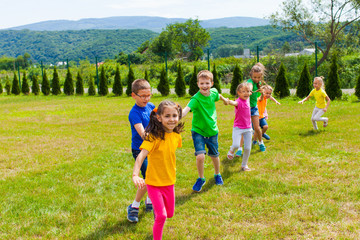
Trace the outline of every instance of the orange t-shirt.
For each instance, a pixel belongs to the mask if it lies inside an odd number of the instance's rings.
[[[258,100],[257,104],[259,113],[259,119],[261,119],[267,116],[266,115],[265,113],[267,104],[267,99],[265,98],[264,97],[262,101]]]

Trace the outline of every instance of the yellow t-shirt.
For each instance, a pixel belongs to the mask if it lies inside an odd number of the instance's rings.
[[[182,142],[181,135],[177,133],[173,132],[171,133],[165,133],[164,140],[159,139],[155,139],[151,142],[145,140],[140,147],[140,149],[145,149],[149,151],[148,158],[148,165],[147,167],[145,183],[149,185],[156,186],[167,186],[174,185],[176,180],[176,159],[175,152],[177,148],[182,146]]]
[[[266,100],[265,96],[261,102],[258,98],[257,104],[259,113],[259,119],[261,119],[265,117],[264,115],[267,103],[267,98]]]
[[[320,109],[325,108],[326,104],[325,99],[327,95],[325,91],[321,88],[318,90],[314,89],[310,92],[309,96],[314,96],[316,101],[316,107],[320,108],[322,108]]]

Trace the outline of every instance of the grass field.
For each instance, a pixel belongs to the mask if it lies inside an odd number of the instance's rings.
[[[224,186],[215,186],[213,176],[213,167],[210,159],[206,158],[205,173],[207,182],[201,193],[193,193],[191,189],[197,177],[193,146],[190,132],[192,113],[184,119],[186,131],[182,134],[184,146],[177,151],[176,209],[174,217],[167,220],[164,229],[164,239],[360,239],[360,102],[333,101],[326,116],[330,119],[328,128],[313,132],[310,118],[315,101],[307,102],[303,105],[297,104],[297,99],[292,97],[281,100],[282,105],[268,104],[270,141],[264,141],[268,149],[263,153],[256,147],[252,149],[248,167],[256,170],[249,172],[240,172],[241,160],[226,160],[226,154],[232,141],[233,108],[217,102],[221,170],[224,180]],[[139,224],[130,224],[126,218],[126,208],[133,200],[136,189],[131,180],[134,161],[130,151],[131,135],[127,115],[134,103],[130,97],[70,97],[0,96],[0,239],[152,239],[153,214],[144,213],[142,204]],[[190,98],[177,99],[173,94],[172,99],[185,106]],[[156,96],[151,101],[156,104],[165,98]]]

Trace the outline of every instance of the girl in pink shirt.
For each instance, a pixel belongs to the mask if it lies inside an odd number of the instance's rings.
[[[226,101],[230,105],[235,106],[235,117],[233,129],[232,140],[233,138],[233,143],[227,155],[228,159],[231,160],[234,158],[234,154],[240,146],[240,141],[242,136],[244,139],[244,146],[243,159],[241,169],[243,171],[252,171],[247,165],[250,154],[251,149],[252,133],[250,103],[249,98],[251,94],[252,89],[252,85],[249,83],[240,83],[236,91],[239,98],[234,101],[230,100]]]

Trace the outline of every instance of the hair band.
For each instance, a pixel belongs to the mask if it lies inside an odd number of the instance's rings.
[[[158,108],[154,108],[153,111],[153,112],[157,113]]]

